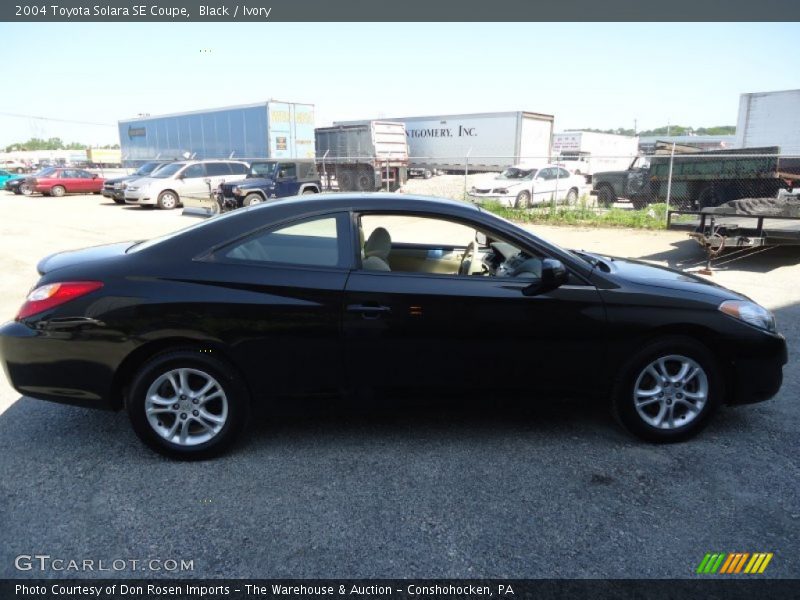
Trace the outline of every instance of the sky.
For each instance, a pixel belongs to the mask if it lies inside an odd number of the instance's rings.
[[[523,110],[555,115],[555,131],[584,127],[649,129],[670,123],[691,126],[735,125],[740,93],[800,88],[800,72],[796,67],[800,23],[703,24],[685,23],[263,23],[97,23],[1,23],[0,28],[0,57],[7,68],[0,101],[0,147],[34,137],[55,137],[90,144],[118,144],[116,122],[145,112],[153,115],[265,101],[270,98],[315,104],[317,127],[334,121],[404,116]],[[26,75],[15,80],[14,71]]]

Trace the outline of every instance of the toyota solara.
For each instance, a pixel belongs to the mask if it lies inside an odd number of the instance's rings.
[[[127,410],[135,433],[154,450],[178,458],[201,458],[218,454],[239,436],[252,408],[294,397],[370,390],[368,397],[402,389],[469,390],[497,396],[508,390],[532,400],[589,395],[608,401],[617,420],[631,433],[650,441],[678,441],[698,432],[720,406],[766,401],[779,391],[788,350],[771,313],[746,297],[692,275],[639,262],[562,249],[509,222],[467,203],[397,194],[324,194],[269,202],[196,223],[185,230],[149,241],[119,243],[51,255],[37,265],[41,277],[13,321],[0,328],[0,357],[11,383],[24,396],[84,406]]]

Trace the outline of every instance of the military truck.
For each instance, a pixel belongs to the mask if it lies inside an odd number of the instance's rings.
[[[705,152],[689,146],[676,147],[672,156],[672,144],[658,142],[655,156],[635,158],[627,170],[594,173],[592,180],[593,188],[591,194],[597,196],[599,203],[607,207],[621,199],[630,201],[635,208],[642,208],[652,203],[666,202],[668,190],[670,205],[678,208],[695,209],[717,206],[736,199],[775,197],[780,190],[787,190],[800,185],[800,159],[779,157],[780,147],[747,148],[732,150],[717,150]]]
[[[394,191],[407,182],[408,174],[408,147],[404,123],[388,121],[363,121],[315,129],[316,153],[318,166],[323,178],[327,180],[326,187],[330,188],[331,178],[335,176],[339,191],[374,191],[384,189]]]

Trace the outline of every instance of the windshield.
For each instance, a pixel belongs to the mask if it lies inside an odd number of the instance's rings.
[[[158,169],[162,164],[158,162],[148,162],[140,166],[133,174],[141,176],[148,175],[152,173]]]
[[[252,163],[250,170],[250,175],[260,177],[272,177],[277,168],[278,162],[261,162],[259,163]]]
[[[534,176],[538,169],[528,169],[512,167],[503,171],[496,179],[509,179],[507,180],[516,179],[530,179]]]
[[[162,178],[167,178],[172,176],[182,169],[185,165],[184,163],[171,163],[164,166],[151,173],[151,177]]]
[[[33,176],[44,177],[42,176],[47,176],[53,174],[56,170],[56,169],[52,167],[48,167],[40,170],[33,174]]]

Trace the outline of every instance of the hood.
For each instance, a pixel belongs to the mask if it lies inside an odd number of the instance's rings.
[[[59,269],[77,264],[83,264],[90,262],[123,255],[135,242],[129,241],[91,247],[82,249],[52,254],[41,260],[37,265],[37,270],[41,276]]]
[[[106,179],[104,180],[106,184],[113,184],[125,182],[141,178],[144,176],[132,175],[126,176]]]
[[[143,187],[155,183],[160,184],[172,178],[156,178],[145,176],[143,177],[139,176],[136,177],[131,177],[130,182],[135,181],[137,187]]]
[[[255,177],[249,177],[244,179],[222,182],[224,187],[231,189],[235,186],[244,189],[258,188],[260,189],[272,187],[276,184],[274,182],[271,178]]]
[[[715,300],[739,299],[751,300],[745,296],[696,275],[636,260],[623,258],[602,256],[585,253],[600,258],[608,267],[611,275],[632,283],[711,297]]]

